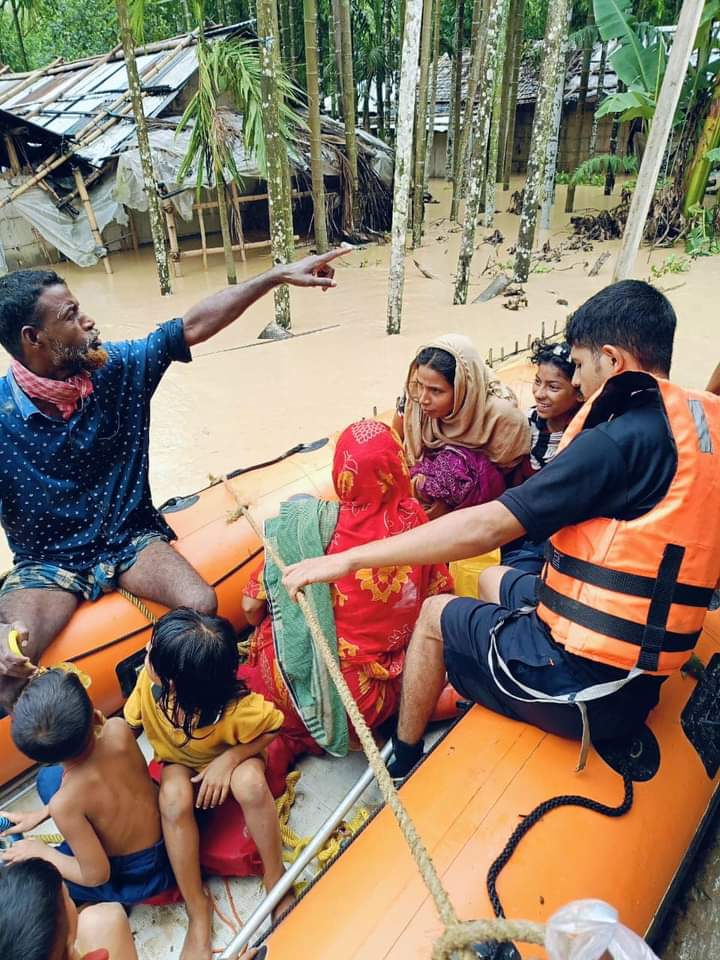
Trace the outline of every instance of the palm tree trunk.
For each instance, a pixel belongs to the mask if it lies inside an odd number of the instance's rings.
[[[351,224],[353,233],[360,229],[360,211],[358,191],[357,146],[356,137],[355,87],[353,69],[352,34],[350,0],[339,0],[341,23],[341,41],[343,88],[343,113],[346,147],[350,172],[350,190]]]
[[[512,169],[517,111],[517,101],[519,77],[522,55],[524,13],[526,0],[518,0],[512,26],[511,52],[512,66],[507,112],[508,116],[508,124],[503,153],[503,191],[509,191]]]
[[[430,111],[428,121],[427,141],[424,168],[423,190],[427,193],[430,173],[433,160],[433,156],[435,136],[435,124],[437,97],[437,82],[440,51],[441,5],[441,0],[435,0],[434,9],[433,40],[433,55],[430,88]]]
[[[13,22],[14,27],[20,51],[24,69],[29,71],[29,63],[26,51],[17,3],[17,0],[10,0],[10,4]]]
[[[399,334],[401,327],[403,294],[405,271],[405,252],[411,167],[412,162],[413,127],[416,93],[416,81],[422,13],[422,0],[407,0],[404,27],[401,31],[402,43],[402,53],[399,83],[399,101],[396,130],[396,147],[392,225],[392,242],[389,275],[387,334]]]
[[[501,62],[501,68],[502,72],[500,76],[501,88],[501,93],[499,109],[500,116],[499,123],[496,174],[496,182],[502,181],[504,165],[504,153],[508,122],[508,103],[512,73],[512,56],[513,24],[518,0],[510,0],[507,12],[507,28],[505,34],[504,58]]]
[[[501,109],[504,88],[505,56],[511,0],[504,0],[501,12],[497,44],[496,67],[493,85],[493,95],[492,112],[484,190],[484,214],[483,223],[486,228],[492,226],[495,212]]]
[[[577,104],[575,112],[577,119],[577,139],[571,167],[571,172],[575,171],[583,159],[582,150],[582,135],[584,124],[585,109],[587,98],[593,45],[591,43],[583,49],[583,55]],[[569,183],[567,188],[565,208],[565,213],[574,211],[575,183]],[[587,22],[589,28],[594,22],[594,17],[591,7]]]
[[[468,73],[464,114],[456,147],[453,189],[450,217],[452,221],[457,221],[460,200],[464,192],[466,162],[469,152],[470,137],[473,125],[475,98],[480,77],[484,70],[486,35],[484,24],[487,18],[484,14],[486,0],[474,0],[471,39],[471,58],[470,69]]]
[[[332,22],[332,30],[334,46],[335,60],[335,66],[340,102],[340,113],[341,119],[344,115],[343,66],[342,53],[342,18],[340,6],[342,0],[331,0]]]
[[[383,104],[383,135],[390,142],[392,138],[391,97],[391,81],[393,74],[393,59],[392,14],[392,0],[383,0],[383,66],[382,70]],[[380,90],[377,97],[380,98]]]
[[[562,119],[565,84],[570,57],[568,50],[568,41],[566,37],[562,45],[556,80],[555,95],[553,101],[550,134],[545,156],[545,167],[541,209],[540,214],[540,226],[542,230],[550,230],[552,208],[555,200],[556,188],[556,176],[559,152],[560,131]],[[567,27],[569,32],[573,7],[569,3],[568,20]]]
[[[369,75],[364,84],[363,106],[362,113],[362,124],[363,128],[366,132],[370,132],[370,99],[372,75]]]
[[[567,39],[562,44],[559,64],[556,77],[549,136],[546,152],[544,179],[540,217],[540,229],[545,230],[550,230],[551,215],[555,197],[555,184],[565,85],[568,64],[567,45]],[[568,30],[571,23],[568,19]]]
[[[322,145],[320,113],[320,98],[318,72],[317,0],[304,0],[304,28],[310,138],[312,190],[314,214],[314,233],[317,250],[321,253],[328,249],[325,196],[321,149]]]
[[[423,0],[423,15],[421,35],[420,68],[416,108],[415,135],[413,201],[413,247],[420,246],[422,239],[424,204],[423,198],[424,166],[426,151],[426,131],[430,53],[432,34],[432,16],[433,0]]]
[[[542,183],[546,152],[549,136],[557,68],[560,63],[560,53],[567,28],[568,0],[549,0],[543,50],[544,58],[541,66],[539,87],[532,132],[523,207],[515,256],[514,277],[517,282],[527,282],[537,220],[537,206]]]
[[[261,56],[261,87],[264,135],[266,154],[268,204],[270,227],[271,253],[274,263],[287,263],[292,257],[291,244],[288,244],[288,234],[292,239],[292,215],[291,198],[288,194],[284,163],[287,158],[287,152],[282,138],[279,133],[280,123],[281,93],[275,79],[281,70],[276,15],[275,0],[257,0],[257,27]],[[274,294],[276,323],[285,329],[289,329],[291,325],[289,294],[287,286],[275,288]]]
[[[608,42],[604,41],[601,46],[601,52],[598,73],[597,91],[589,144],[589,157],[593,157],[596,153],[597,145],[598,124],[597,111],[603,99],[604,85],[606,70],[608,46]]]
[[[376,98],[377,120],[377,134],[379,138],[384,140],[386,138],[385,121],[385,104],[384,100],[385,82],[385,72],[383,63],[378,69],[375,76]]]
[[[214,174],[221,232],[228,284],[233,285],[237,283],[237,277],[227,209],[227,199],[223,171],[217,161],[214,166]]]
[[[447,179],[453,179],[456,167],[456,155],[460,139],[460,127],[462,112],[462,77],[464,34],[464,18],[465,0],[458,0],[454,38],[454,51],[451,90],[452,105],[448,128],[448,142],[451,138],[450,119],[452,120],[452,152],[450,162],[450,170]]]
[[[167,249],[149,139],[147,123],[144,112],[140,82],[136,61],[127,0],[116,0],[120,38],[122,44],[128,79],[128,84],[136,127],[138,148],[143,174],[144,188],[147,196],[150,225],[161,295],[171,294]]]
[[[498,67],[498,45],[501,21],[505,0],[491,0],[485,27],[485,55],[484,75],[488,80],[480,87],[480,98],[474,125],[474,145],[469,174],[463,229],[454,290],[454,304],[466,304],[467,298],[471,264],[474,251],[475,229],[487,167],[487,158],[494,90],[495,71]]]
[[[619,133],[621,124],[620,117],[616,114],[613,119],[611,130],[609,146],[609,152],[614,157],[617,153]],[[608,163],[604,187],[604,196],[610,196],[614,188],[615,180],[615,176],[613,168]],[[618,92],[622,92],[624,85],[618,81]]]

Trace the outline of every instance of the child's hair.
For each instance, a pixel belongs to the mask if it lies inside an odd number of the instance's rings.
[[[11,736],[18,749],[27,756],[39,763],[60,763],[78,757],[86,747],[92,732],[94,711],[92,703],[80,679],[76,674],[58,669],[49,669],[30,680],[20,694],[15,704],[12,716]]]
[[[531,362],[538,366],[542,364],[553,364],[568,380],[572,380],[575,368],[570,356],[570,345],[565,342],[554,343],[537,339],[532,344]]]
[[[236,634],[229,621],[221,617],[207,615],[188,608],[179,608],[164,615],[154,626],[149,653],[150,663],[160,682],[162,690],[158,703],[174,727],[183,730],[188,740],[192,738],[194,728],[215,723],[229,704],[248,694],[249,690],[237,676],[239,657]]]
[[[55,866],[41,859],[34,858],[9,864],[0,869],[0,957],[4,960],[60,960],[66,956],[65,946],[68,934],[68,922],[62,891],[62,877]]]

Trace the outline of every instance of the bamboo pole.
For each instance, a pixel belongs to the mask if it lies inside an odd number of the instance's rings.
[[[10,134],[4,134],[4,141],[5,145],[11,172],[16,175],[21,173],[21,167],[15,146],[14,139]]]
[[[512,23],[512,48],[511,52],[512,62],[512,68],[507,110],[508,114],[508,120],[503,152],[503,168],[502,179],[504,192],[509,190],[512,168],[517,112],[517,101],[519,74],[522,57],[522,38],[525,4],[525,0],[518,0]]]
[[[104,248],[104,246],[92,205],[82,174],[79,168],[75,167],[73,171],[77,191],[84,208],[93,238],[99,248]],[[112,266],[110,262],[109,254],[106,249],[105,255],[101,257],[107,274],[111,275],[113,273]]]
[[[63,57],[58,57],[50,64],[31,72],[8,90],[0,95],[0,105],[6,103],[12,99],[18,94],[30,86],[38,79],[43,76],[48,69],[63,62]]]
[[[322,140],[320,114],[320,103],[318,57],[317,8],[317,0],[304,0],[304,21],[306,72],[308,97],[308,112],[310,132],[311,172],[314,218],[314,233],[317,249],[320,254],[328,250],[328,244],[324,182],[322,163]],[[378,90],[378,96],[382,97],[382,91]]]
[[[68,89],[85,80],[100,66],[105,65],[117,51],[123,47],[119,44],[98,60],[80,72],[79,77],[75,71],[62,83],[43,98],[25,106],[32,106],[31,112],[22,114],[24,119],[31,119],[60,98]]]
[[[614,267],[613,282],[631,277],[644,228],[646,219],[655,188],[667,142],[672,126],[682,87],[687,71],[704,5],[704,0],[684,0],[681,10],[654,116],[633,195],[620,250]]]

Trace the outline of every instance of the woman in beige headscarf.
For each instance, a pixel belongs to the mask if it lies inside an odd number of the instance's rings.
[[[439,337],[420,348],[410,366],[405,387],[404,410],[394,423],[402,435],[416,495],[433,515],[495,499],[505,488],[504,474],[517,465],[530,449],[530,430],[526,416],[518,409],[514,392],[497,380],[490,368],[483,362],[469,338],[454,334]]]

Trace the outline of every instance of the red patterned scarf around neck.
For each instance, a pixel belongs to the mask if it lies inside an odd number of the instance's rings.
[[[85,372],[72,376],[64,380],[56,380],[38,376],[18,361],[13,359],[11,366],[12,373],[18,385],[28,397],[47,401],[57,407],[63,419],[67,422],[77,409],[78,401],[82,401],[93,392],[93,384],[89,373]]]

